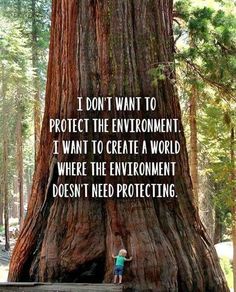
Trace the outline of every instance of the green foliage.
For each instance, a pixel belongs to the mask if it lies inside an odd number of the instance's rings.
[[[8,150],[8,173],[10,200],[13,196],[17,197],[17,168],[16,163],[17,123],[21,120],[23,144],[25,197],[28,196],[26,187],[31,184],[34,167],[34,97],[36,90],[36,79],[39,86],[42,106],[45,89],[49,38],[50,12],[51,4],[51,0],[21,0],[17,1],[13,0],[0,0],[0,7],[1,11],[0,18],[0,110],[0,138],[3,142],[3,124],[3,113],[6,114]],[[3,144],[0,142],[0,161],[2,161],[3,149]],[[33,52],[38,56],[33,68]],[[0,163],[0,182],[2,178],[2,163]],[[33,1],[35,4],[35,10],[33,13]]]
[[[209,8],[205,7],[201,9],[200,8],[195,10],[191,15],[188,21],[188,29],[191,36],[193,38],[197,37],[199,41],[200,40],[207,41],[209,36],[210,24],[213,13],[213,10]]]
[[[195,7],[190,5],[187,9],[186,15],[189,16],[184,18],[184,22],[179,30],[182,29],[182,41],[186,42],[182,50],[176,55],[178,59],[184,63],[188,62],[188,69],[192,71],[201,79],[205,79],[206,82],[211,83],[211,85],[224,92],[224,94],[233,95],[233,92],[236,88],[236,83],[235,79],[236,69],[235,65],[236,61],[235,55],[236,49],[236,19],[232,11],[227,9],[223,6],[217,10],[210,7],[203,6]],[[187,1],[177,1],[176,6],[186,9],[184,5],[179,4]],[[185,12],[179,12],[180,16]]]
[[[175,14],[180,18],[186,21],[188,20],[190,12],[191,7],[190,4],[190,0],[183,0],[181,1],[177,1],[175,4]]]
[[[4,80],[7,85],[7,89],[10,90],[15,89],[15,92],[11,92],[16,94],[16,87],[22,94],[25,88],[21,84],[29,86],[32,80],[33,72],[31,67],[30,56],[30,49],[26,47],[27,40],[23,36],[19,29],[19,24],[16,22],[9,22],[6,18],[2,17],[0,19],[0,49],[1,53],[0,57],[1,67],[1,77],[4,73]],[[28,91],[28,87],[26,90]]]
[[[230,131],[233,126],[235,129],[236,121],[234,113],[236,106],[235,98],[236,94],[236,16],[236,9],[234,3],[228,0],[218,1],[215,0],[207,1],[180,0],[175,3],[177,19],[175,31],[177,40],[176,47],[177,71],[178,83],[182,106],[184,106],[183,119],[185,123],[186,132],[188,135],[188,101],[194,87],[197,91],[197,96],[198,110],[197,115],[199,160],[201,167],[201,175],[207,176],[210,184],[213,201],[221,221],[227,230],[231,223],[232,191],[235,184],[231,177],[232,167],[230,152],[231,143],[230,138]]]
[[[149,70],[149,73],[152,79],[152,84],[155,88],[156,87],[158,86],[158,82],[162,80],[165,80],[166,78],[164,71],[165,70],[165,66],[162,64],[161,64],[156,67]]]
[[[227,283],[229,287],[229,288],[233,288],[233,269],[231,264],[228,258],[226,257],[224,257],[220,259],[220,264],[223,271],[225,275]]]
[[[165,79],[169,79],[170,81],[174,83],[175,81],[176,80],[172,79],[174,68],[174,64],[170,63],[160,63],[155,67],[149,70],[149,74],[151,78],[152,82],[152,85],[155,87],[157,87],[159,82],[165,80]]]
[[[7,136],[8,144],[8,157],[9,163],[8,168],[9,188],[10,192],[13,185],[13,178],[16,171],[16,126],[19,112],[22,112],[22,123],[25,123],[26,116],[31,112],[32,104],[29,100],[30,100],[33,93],[32,81],[33,79],[33,72],[30,57],[31,59],[31,51],[29,47],[27,47],[27,38],[21,33],[19,22],[10,20],[0,15],[0,85],[2,89],[0,103],[1,119],[0,130],[0,138],[3,142],[3,133],[2,129],[3,125],[3,114],[7,114],[6,124],[8,137]],[[2,143],[0,143],[0,158],[2,162]],[[2,176],[1,168],[0,170],[0,175]]]
[[[44,95],[44,91],[46,80],[46,74],[48,50],[49,38],[50,20],[51,0],[35,0],[35,25],[33,25],[32,5],[33,1],[31,0],[19,0],[21,1],[10,0],[6,2],[5,0],[0,0],[0,6],[3,16],[4,16],[11,21],[17,20],[19,24],[19,29],[27,41],[27,48],[38,50],[37,51],[38,60],[36,66],[33,70],[39,79],[41,90],[42,88],[42,96]],[[36,39],[37,44],[34,45],[32,33],[34,32]]]

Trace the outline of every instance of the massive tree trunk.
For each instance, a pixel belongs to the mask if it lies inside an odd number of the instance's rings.
[[[194,206],[193,195],[183,130],[177,133],[152,135],[152,139],[176,139],[180,141],[182,149],[176,160],[178,164],[175,177],[167,177],[163,181],[169,183],[175,183],[178,198],[172,199],[111,200],[75,199],[52,199],[52,184],[67,182],[83,183],[85,178],[78,177],[74,180],[58,176],[55,161],[76,160],[82,161],[99,160],[109,161],[115,158],[108,156],[92,157],[91,153],[77,157],[65,156],[61,152],[57,157],[52,155],[53,139],[89,139],[91,135],[81,134],[79,138],[74,134],[49,134],[49,118],[89,117],[93,113],[77,112],[77,96],[155,96],[160,109],[149,117],[166,117],[180,118],[180,109],[174,86],[172,26],[172,0],[132,1],[62,0],[53,2],[51,38],[45,111],[39,153],[27,215],[11,259],[9,281],[41,281],[110,282],[112,278],[113,263],[111,254],[124,246],[133,257],[133,261],[127,265],[125,280],[130,282],[132,286],[140,290],[151,291],[228,291],[213,245],[207,236]],[[168,78],[159,82],[157,88],[152,87],[149,71],[159,64],[164,64]],[[128,182],[125,177],[107,177],[102,182],[114,184]],[[122,135],[120,139],[151,139],[149,134]],[[174,159],[167,157],[142,155],[135,159],[146,160]],[[161,181],[142,176],[138,181],[144,183]],[[95,139],[108,139],[105,134],[96,134]],[[113,113],[117,117],[126,117],[124,112]],[[136,182],[138,178],[130,177],[128,183]],[[117,157],[118,160],[131,159],[131,157]],[[145,117],[145,111],[139,113],[139,117]],[[128,112],[129,117],[135,115]],[[96,183],[98,178],[92,178]]]

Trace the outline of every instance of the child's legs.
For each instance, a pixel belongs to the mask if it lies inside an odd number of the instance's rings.
[[[119,283],[122,283],[122,275],[119,275]]]
[[[114,275],[114,283],[118,282],[117,281],[117,276],[119,280],[119,283],[122,283],[123,267],[124,266],[115,266]]]
[[[122,283],[122,279],[123,271],[124,267],[120,267],[119,274],[119,283],[121,284]]]

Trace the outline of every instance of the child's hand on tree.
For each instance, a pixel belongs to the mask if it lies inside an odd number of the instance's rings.
[[[126,258],[126,261],[132,261],[133,257],[131,256],[130,258]]]

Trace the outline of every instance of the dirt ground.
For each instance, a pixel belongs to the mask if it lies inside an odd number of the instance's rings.
[[[9,263],[11,252],[11,251],[10,251],[8,252],[4,250],[4,237],[0,235],[0,282],[4,282],[7,281],[8,271],[9,267]],[[14,246],[15,242],[15,240],[11,240],[11,250]]]

